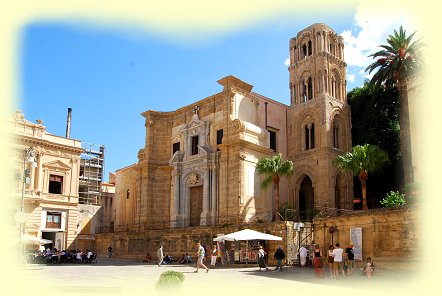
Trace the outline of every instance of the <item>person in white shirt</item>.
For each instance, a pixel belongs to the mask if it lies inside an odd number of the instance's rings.
[[[304,247],[306,246],[301,246],[300,250],[299,248],[300,262],[301,266],[304,267],[306,265],[308,253],[308,249],[306,248]]]
[[[76,254],[76,258],[77,262],[81,263],[82,261],[82,256],[83,254],[79,249]]]
[[[339,279],[339,271],[341,271],[344,278],[346,278],[343,267],[343,249],[341,248],[339,243],[337,243],[336,242],[335,247],[332,253],[334,260],[333,266],[334,268],[334,274],[336,279]]]
[[[90,250],[88,250],[87,254],[87,258],[88,262],[91,262],[93,257],[93,252]]]
[[[196,254],[195,255],[197,256],[197,260],[196,271],[195,269],[194,273],[197,273],[199,269],[199,267],[203,267],[206,271],[206,273],[210,270],[204,265],[203,260],[205,254],[204,247],[200,244],[202,243],[198,243],[197,246],[198,250]]]
[[[158,266],[162,266],[161,265],[163,261],[164,255],[163,251],[163,247],[161,245],[157,251]]]

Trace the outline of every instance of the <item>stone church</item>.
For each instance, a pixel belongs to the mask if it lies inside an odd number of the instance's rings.
[[[141,114],[145,119],[145,145],[138,153],[138,162],[116,171],[116,191],[113,222],[115,227],[124,227],[152,229],[233,224],[245,222],[268,222],[275,218],[274,192],[271,187],[264,191],[259,187],[264,177],[256,175],[255,166],[260,158],[280,152],[284,158],[294,162],[294,173],[287,178],[282,178],[280,185],[280,203],[297,211],[306,218],[305,214],[323,206],[352,209],[352,177],[339,171],[331,162],[338,155],[351,150],[351,133],[350,108],[346,100],[346,68],[343,39],[325,24],[314,24],[298,33],[289,43],[290,57],[289,73],[290,107],[252,91],[253,86],[233,76],[227,76],[217,81],[223,87],[220,92],[192,104],[170,112],[145,111]]]

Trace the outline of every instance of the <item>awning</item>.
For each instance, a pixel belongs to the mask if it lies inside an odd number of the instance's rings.
[[[22,238],[23,243],[24,242],[33,243],[39,245],[51,244],[52,242],[52,240],[44,239],[37,237],[26,235],[25,234]]]
[[[221,236],[213,239],[213,241],[221,241],[226,240],[226,241],[257,240],[282,240],[282,238],[280,237],[264,233],[249,229],[244,229],[244,230]]]

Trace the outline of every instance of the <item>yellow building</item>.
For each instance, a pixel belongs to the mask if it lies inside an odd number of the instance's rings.
[[[291,101],[289,107],[252,91],[253,86],[233,76],[224,77],[217,82],[223,87],[220,92],[177,110],[166,112],[147,110],[141,114],[145,119],[145,145],[138,151],[138,163],[116,170],[115,217],[115,231],[155,229],[196,226],[210,226],[248,222],[267,222],[275,219],[276,212],[274,192],[271,188],[264,191],[259,188],[263,178],[256,173],[256,164],[260,158],[279,152],[283,158],[293,161],[294,173],[280,183],[280,203],[298,212],[301,218],[311,218],[319,207],[353,208],[352,177],[339,171],[332,163],[336,156],[351,150],[351,132],[350,109],[346,99],[346,68],[343,39],[325,24],[314,24],[301,31],[289,41],[290,64],[288,68]]]
[[[17,111],[11,119],[12,150],[10,150],[12,171],[14,176],[13,192],[17,233],[21,227],[21,238],[39,238],[51,240],[56,249],[67,249],[71,246],[77,234],[78,198],[78,186],[80,163],[80,156],[82,152],[81,141],[54,135],[47,132],[40,119],[35,124],[25,119],[23,114]]]

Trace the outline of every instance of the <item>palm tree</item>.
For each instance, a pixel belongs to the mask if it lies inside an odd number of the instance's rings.
[[[413,182],[413,177],[411,159],[411,146],[409,130],[409,117],[407,87],[407,80],[413,77],[422,67],[423,63],[420,57],[422,45],[419,40],[412,42],[415,32],[408,36],[401,25],[398,33],[395,29],[394,34],[389,36],[387,40],[388,45],[381,45],[381,50],[369,56],[376,60],[365,69],[370,73],[376,69],[378,69],[372,78],[369,84],[379,86],[382,84],[389,88],[395,87],[399,90],[400,112],[400,127],[401,149],[404,172],[404,180],[405,184]]]
[[[281,154],[271,156],[262,158],[257,162],[256,168],[258,175],[264,174],[266,177],[261,184],[261,189],[265,190],[272,182],[274,187],[275,191],[276,220],[279,220],[278,214],[279,212],[279,188],[280,176],[287,176],[293,173],[293,162],[289,160],[283,161]]]
[[[381,169],[385,164],[389,162],[388,154],[375,145],[366,144],[363,146],[358,145],[353,147],[352,151],[336,157],[333,163],[342,169],[351,172],[354,176],[358,176],[361,183],[362,191],[362,196],[363,204],[362,209],[368,209],[366,199],[366,181],[368,178],[368,173],[373,173]]]

